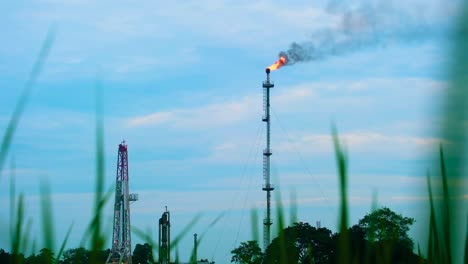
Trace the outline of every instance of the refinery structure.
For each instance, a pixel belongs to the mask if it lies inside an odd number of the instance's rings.
[[[138,200],[138,194],[130,194],[129,187],[128,147],[124,140],[118,147],[118,151],[115,194],[113,225],[113,231],[111,251],[106,261],[109,264],[119,263],[132,264],[132,251],[131,236],[130,213],[130,203]],[[261,189],[266,192],[266,208],[265,217],[263,220],[264,231],[263,241],[264,251],[269,246],[270,242],[271,226],[273,223],[271,217],[271,194],[274,188],[270,178],[270,170],[272,150],[270,144],[270,131],[271,127],[270,106],[270,89],[275,86],[270,80],[270,71],[279,68],[286,62],[285,58],[281,58],[276,63],[266,69],[266,80],[262,83],[263,91],[263,113],[262,120],[266,125],[266,145],[263,151],[263,175],[264,183]],[[158,222],[159,239],[158,240],[158,264],[170,264],[171,238],[171,227],[170,212],[166,208]],[[197,249],[198,245],[197,234],[194,234],[194,244],[193,261],[197,261]]]
[[[166,206],[166,211],[164,212],[159,220],[159,264],[169,264],[170,262],[170,214]]]

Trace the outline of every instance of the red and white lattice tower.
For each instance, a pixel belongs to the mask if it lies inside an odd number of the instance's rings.
[[[126,263],[131,264],[132,262],[131,232],[130,227],[130,202],[138,200],[138,194],[129,194],[128,154],[127,147],[124,140],[119,146],[118,151],[115,199],[114,210],[113,229],[112,248],[106,263]]]

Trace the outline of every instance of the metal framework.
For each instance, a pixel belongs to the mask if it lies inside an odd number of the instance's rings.
[[[127,147],[124,141],[118,147],[117,171],[116,176],[116,185],[114,209],[113,230],[112,246],[111,251],[107,259],[106,263],[123,263],[132,264],[132,255],[130,222],[130,202],[138,200],[138,194],[129,194],[128,154]]]
[[[159,264],[169,264],[170,262],[170,214],[166,206],[166,211],[164,212],[159,220]]]
[[[270,129],[271,125],[270,110],[270,88],[274,88],[274,84],[270,80],[270,69],[267,68],[266,71],[267,76],[266,81],[263,82],[263,105],[264,115],[262,119],[263,122],[266,122],[266,147],[263,152],[263,177],[265,182],[262,189],[264,191],[266,191],[267,204],[266,211],[266,216],[263,222],[264,226],[264,249],[265,251],[270,242],[270,228],[272,224],[271,215],[271,193],[274,189],[273,185],[270,182],[270,157],[272,153],[270,146]]]

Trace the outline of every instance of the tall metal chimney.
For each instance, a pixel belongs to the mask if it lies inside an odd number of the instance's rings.
[[[166,211],[164,212],[159,220],[159,264],[169,264],[170,262],[170,213],[167,209],[167,205],[166,207]]]
[[[263,152],[263,177],[265,181],[262,190],[266,191],[267,205],[266,212],[266,216],[263,222],[264,226],[264,249],[265,251],[270,242],[270,228],[272,224],[271,215],[271,193],[274,189],[273,185],[270,182],[270,157],[272,153],[270,146],[270,121],[271,123],[270,114],[270,88],[274,88],[274,84],[270,80],[270,69],[267,67],[266,72],[267,76],[266,81],[263,82],[263,103],[264,115],[262,119],[263,122],[266,122],[266,147]]]

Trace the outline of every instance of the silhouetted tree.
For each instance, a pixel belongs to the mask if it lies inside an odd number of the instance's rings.
[[[44,249],[41,249],[38,255],[33,254],[25,258],[24,259],[23,264],[48,264],[55,263],[54,253],[50,250],[46,248],[42,248]]]
[[[242,242],[239,247],[234,249],[231,251],[232,257],[231,262],[237,263],[240,264],[258,264],[262,263],[262,259],[263,255],[261,250],[257,242],[258,241],[249,241],[245,242]]]
[[[65,251],[64,252],[60,264],[74,264],[89,263],[89,256],[90,252],[86,249],[82,247],[78,247],[80,248],[69,249]]]
[[[64,252],[62,258],[59,262],[61,264],[87,264],[92,262],[91,260],[91,256],[92,252],[82,247],[78,247],[80,248],[69,249]],[[94,253],[95,255],[95,263],[105,263],[110,252],[110,248],[105,250],[99,250]]]
[[[11,260],[12,262],[11,254],[7,252],[2,249],[0,249],[0,263],[11,263]]]
[[[388,207],[383,207],[364,216],[359,222],[359,226],[364,232],[366,239],[371,242],[378,242],[393,241],[404,247],[413,250],[413,242],[407,233],[409,231],[410,227],[415,221],[413,218],[405,217],[392,211]]]
[[[268,247],[265,254],[265,263],[286,263],[290,264],[301,263],[313,263],[317,264],[322,263],[330,263],[332,260],[336,250],[336,245],[333,234],[328,228],[316,228],[311,226],[307,223],[300,222],[284,229],[277,238],[274,239]]]
[[[152,248],[148,243],[143,244],[145,245],[138,244],[137,243],[133,252],[133,256],[132,257],[133,263],[139,264],[149,264],[154,262]]]

